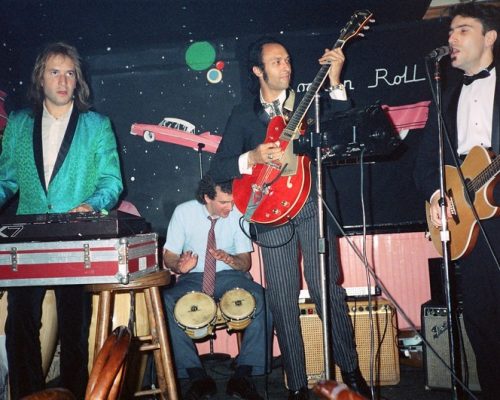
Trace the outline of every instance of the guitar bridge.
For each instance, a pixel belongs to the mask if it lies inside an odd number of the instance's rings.
[[[451,190],[449,190],[448,193],[449,204],[448,204],[450,212],[452,216],[453,221],[458,225],[460,223],[460,219],[458,215],[453,196]]]

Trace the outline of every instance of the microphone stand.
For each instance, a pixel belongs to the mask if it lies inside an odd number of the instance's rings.
[[[461,376],[461,363],[459,349],[456,345],[458,342],[458,327],[456,315],[456,303],[452,298],[451,288],[452,276],[452,272],[450,268],[450,258],[449,251],[450,233],[448,229],[447,217],[446,206],[447,208],[445,174],[444,149],[444,129],[441,108],[441,86],[440,65],[441,55],[435,59],[435,72],[434,76],[436,91],[436,102],[438,125],[439,170],[440,189],[440,196],[439,200],[441,221],[440,238],[442,243],[443,265],[443,273],[446,305],[447,311],[448,337],[450,353],[450,358],[452,399],[463,399],[463,391],[457,383],[457,377]]]
[[[311,140],[311,144],[316,147],[316,155],[317,169],[316,173],[317,179],[317,196],[318,218],[318,250],[321,285],[321,297],[322,321],[323,336],[324,358],[324,363],[325,379],[328,380],[331,378],[331,371],[329,331],[329,317],[327,297],[328,299],[326,268],[326,244],[324,224],[324,211],[322,199],[322,166],[321,147],[319,143],[314,143],[314,140]],[[317,92],[315,95],[315,137],[320,138],[320,105],[319,100],[320,96]]]
[[[200,175],[200,179],[203,179],[203,174],[202,155],[202,151],[205,146],[206,145],[202,143],[198,143],[197,147],[198,147],[197,153],[198,152],[199,165]]]

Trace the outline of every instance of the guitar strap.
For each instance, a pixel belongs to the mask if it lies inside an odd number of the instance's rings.
[[[289,89],[288,91],[288,95],[283,105],[283,111],[282,109],[283,117],[284,115],[286,121],[289,121],[293,113],[295,100],[295,93],[293,89]]]

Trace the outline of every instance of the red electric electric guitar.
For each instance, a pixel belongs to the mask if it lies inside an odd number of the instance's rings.
[[[281,225],[295,217],[302,208],[310,193],[311,185],[310,158],[304,155],[294,155],[293,150],[292,140],[305,133],[302,127],[305,115],[316,95],[326,79],[330,68],[330,64],[324,64],[320,69],[289,121],[287,124],[282,116],[275,117],[269,123],[266,135],[265,143],[278,141],[284,154],[280,160],[254,166],[251,175],[246,175],[233,181],[233,196],[236,207],[243,213],[246,220],[262,224]],[[342,48],[347,41],[359,35],[366,26],[372,17],[372,13],[367,10],[354,12],[350,20],[342,30],[339,38],[333,48]]]

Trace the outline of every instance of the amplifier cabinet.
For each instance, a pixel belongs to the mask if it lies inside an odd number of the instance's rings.
[[[422,304],[422,319],[421,323],[423,336],[442,359],[449,365],[450,359],[448,332],[447,311],[446,307],[428,303]],[[426,387],[430,389],[451,389],[451,374],[447,367],[443,364],[432,350],[424,343],[423,354]],[[463,381],[470,390],[475,391],[480,390],[476,367],[476,359],[464,327],[462,314],[458,312],[460,329],[459,333],[461,345],[457,344],[461,349],[462,369],[464,378]]]
[[[0,287],[23,286],[40,286],[78,284],[118,283],[125,284],[136,278],[157,270],[158,264],[157,233],[151,233],[112,239],[97,239],[72,241],[16,243],[0,244]]]
[[[400,379],[399,358],[397,335],[396,313],[393,307],[384,299],[372,300],[372,310],[374,341],[374,355],[373,359],[374,373],[373,380],[376,385],[393,385],[398,383]],[[300,319],[306,356],[306,368],[309,386],[313,386],[317,381],[324,378],[324,358],[322,326],[321,320],[315,311],[314,304],[299,304],[301,311]],[[365,379],[369,382],[370,376],[370,361],[371,357],[370,344],[370,324],[368,301],[348,301],[349,314],[353,323],[355,338],[359,360],[360,369]],[[339,368],[335,367],[335,378],[340,382],[342,381]],[[330,340],[335,341],[334,336]]]

